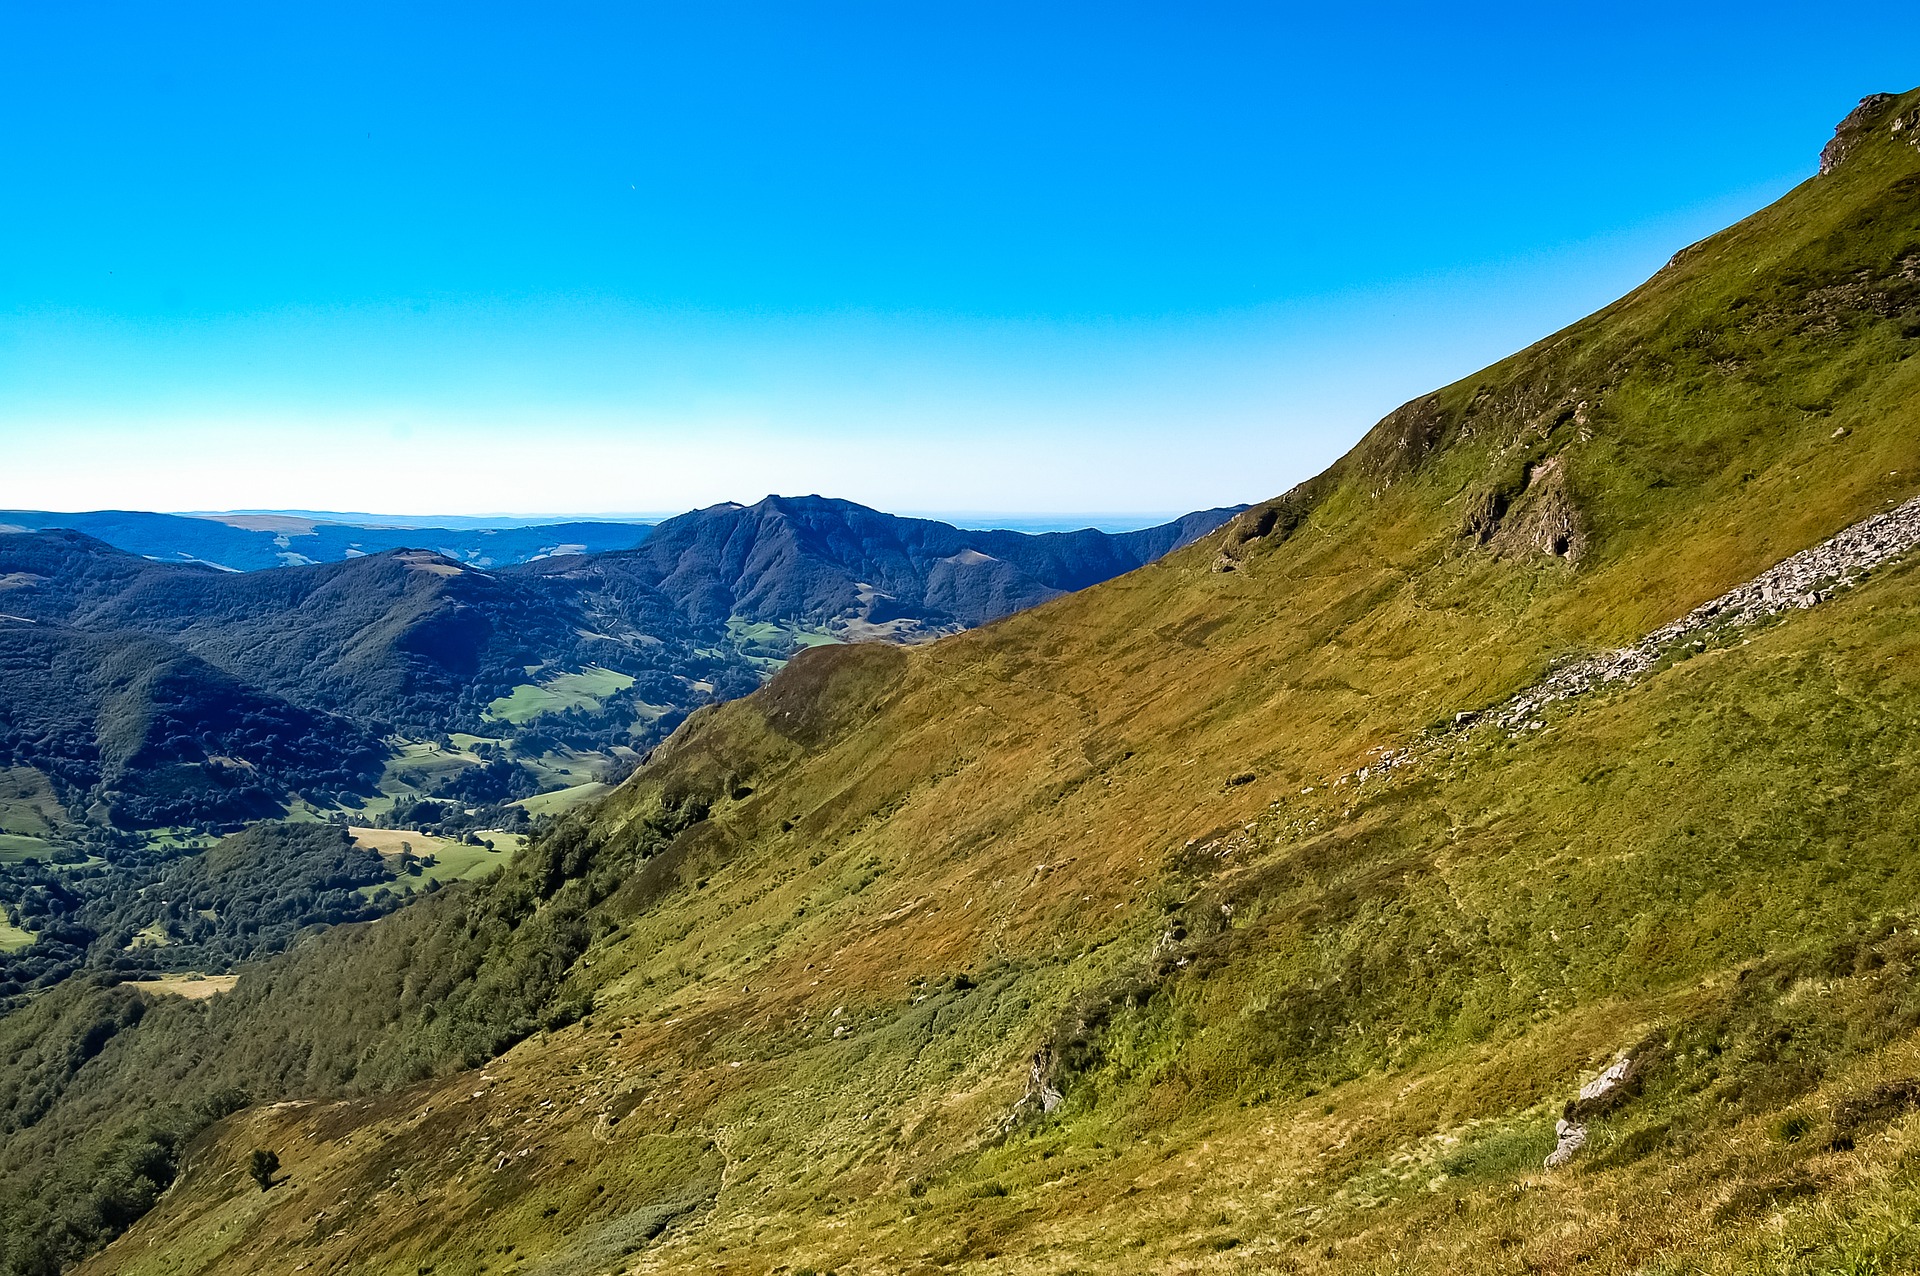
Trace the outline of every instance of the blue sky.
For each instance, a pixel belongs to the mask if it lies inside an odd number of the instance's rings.
[[[1170,511],[1270,496],[1322,466],[1397,402],[1467,373],[1626,291],[1676,250],[1804,180],[1833,124],[1864,92],[1910,87],[1920,73],[1876,6],[782,4],[461,6],[0,3],[0,506],[297,507],[436,512],[639,512],[813,490],[913,511]]]

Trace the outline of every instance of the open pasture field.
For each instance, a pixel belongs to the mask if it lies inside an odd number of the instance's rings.
[[[5,910],[0,908],[0,952],[8,952],[17,951],[30,945],[34,938],[33,933],[15,925]]]
[[[0,833],[37,837],[45,837],[56,833],[69,822],[66,812],[53,793],[46,776],[32,767],[0,768]]]
[[[760,649],[747,654],[765,657],[773,652],[785,651],[796,646],[802,649],[838,643],[842,640],[824,631],[793,624],[762,621],[750,621],[735,617],[727,622],[728,637],[739,647]]]
[[[195,972],[158,978],[128,981],[129,986],[149,995],[178,997],[190,1000],[204,1000],[232,990],[237,984],[239,976],[231,975],[204,976]]]
[[[18,863],[28,859],[49,861],[57,847],[41,838],[10,833],[0,833],[0,863]]]
[[[476,835],[493,843],[493,850],[412,831],[350,827],[348,831],[359,845],[379,853],[397,865],[398,857],[409,848],[416,857],[432,857],[434,863],[424,866],[420,877],[403,876],[392,885],[397,889],[418,888],[430,881],[447,882],[477,879],[508,863],[525,841],[516,834],[487,831]]]
[[[498,720],[521,725],[543,714],[579,708],[597,710],[612,696],[631,687],[635,681],[631,676],[595,666],[581,673],[560,674],[536,684],[521,684],[509,695],[495,700],[489,705],[488,716]]]
[[[388,761],[380,782],[381,791],[390,798],[404,794],[429,791],[436,783],[482,763],[482,759],[465,748],[446,749],[434,741],[407,741],[398,745],[398,753]]]
[[[582,751],[563,747],[526,761],[534,770],[542,785],[548,787],[571,787],[598,780],[613,759],[610,755],[596,751]]]
[[[533,816],[543,815],[556,817],[609,791],[611,786],[598,781],[587,781],[561,789],[539,794],[516,803]]]

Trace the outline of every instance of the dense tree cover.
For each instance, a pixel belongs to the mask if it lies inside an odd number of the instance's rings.
[[[540,790],[540,781],[528,767],[509,759],[496,758],[479,766],[465,769],[437,784],[433,791],[434,796],[451,799],[456,802],[489,804],[510,802],[531,796]]]
[[[123,891],[80,912],[81,920],[99,936],[95,964],[126,973],[148,970],[226,971],[253,957],[284,950],[304,927],[370,920],[391,909],[367,889],[395,880],[381,855],[356,845],[344,831],[329,825],[258,824],[199,855],[178,861],[138,891]]]
[[[402,797],[372,822],[374,827],[399,830],[414,830],[456,840],[460,840],[480,831],[526,832],[533,827],[533,821],[524,807],[507,802],[468,806],[459,801],[435,797],[406,798]],[[335,823],[346,824],[347,816],[335,815]]]
[[[687,796],[611,834],[571,820],[541,837],[507,869],[488,879],[427,894],[377,924],[317,930],[282,955],[242,964],[235,991],[210,1000],[148,999],[107,969],[68,980],[0,1021],[0,1275],[49,1276],[125,1229],[171,1181],[180,1148],[206,1125],[251,1100],[385,1090],[448,1069],[480,1064],[536,1031],[569,1023],[591,1009],[583,994],[569,990],[569,975],[597,929],[612,926],[612,897],[639,867],[706,815],[707,801]],[[269,919],[279,916],[244,864],[273,848],[304,857],[313,880],[343,863],[335,830],[272,825],[231,840],[215,869],[185,864],[164,880],[173,888]],[[231,934],[272,931],[272,920],[250,930],[236,919]]]
[[[200,855],[181,847],[170,858],[136,854],[105,863],[74,866],[24,863],[0,875],[0,901],[36,939],[25,950],[0,954],[0,997],[18,1004],[26,993],[49,988],[79,971],[112,972],[124,977],[166,971],[224,972],[251,958],[283,950],[307,927],[378,918],[400,903],[399,897],[376,889],[396,879],[380,855],[356,846],[344,830],[330,825],[261,823],[227,838]]]
[[[651,691],[688,705],[757,685],[759,675],[724,644],[722,630],[692,622],[659,593],[644,587],[587,590],[567,576],[499,574],[470,569],[425,551],[397,551],[313,566],[242,573],[146,562],[72,531],[0,535],[0,576],[15,583],[7,595],[12,613],[92,634],[133,632],[180,646],[270,696],[421,738],[452,729],[485,733],[509,728],[487,717],[487,706],[529,679],[529,669],[568,669],[600,664],[650,679]],[[710,683],[715,692],[691,692],[692,683]]]
[[[99,804],[122,827],[156,827],[209,821],[232,823],[277,813],[290,791],[370,791],[386,749],[372,733],[340,717],[307,709],[252,689],[216,667],[163,641],[129,633],[93,634],[48,624],[0,623],[0,766],[34,767],[46,775],[66,809],[81,812]]]

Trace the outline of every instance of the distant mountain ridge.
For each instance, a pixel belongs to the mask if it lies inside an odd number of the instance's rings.
[[[77,513],[15,510],[0,512],[0,529],[37,531],[55,529],[77,530],[122,550],[164,563],[202,563],[236,572],[337,561],[400,548],[425,548],[465,564],[486,568],[499,567],[556,554],[596,553],[632,547],[648,535],[648,524],[582,520],[504,527],[443,527],[345,523],[288,515],[188,515],[106,510]]]
[[[898,518],[849,502],[813,496],[714,507],[668,520],[636,548],[597,554],[571,553],[489,571],[425,547],[398,548],[328,562],[239,572],[198,562],[156,562],[77,530],[53,528],[0,535],[0,650],[39,672],[0,683],[0,740],[12,765],[47,771],[71,811],[95,809],[128,826],[253,818],[276,811],[297,792],[326,810],[345,794],[373,795],[385,736],[427,741],[455,731],[500,741],[526,736],[612,761],[664,738],[694,707],[746,694],[802,646],[841,640],[919,641],[975,626],[1135,568],[1217,526],[1235,511],[1203,511],[1157,528],[1122,534],[967,531],[929,520]],[[94,683],[122,665],[188,670],[166,684],[166,713],[143,680]],[[281,737],[351,764],[297,764]],[[150,743],[129,721],[192,724]]]
[[[581,580],[629,580],[659,591],[695,623],[723,624],[730,620],[816,627],[837,637],[912,641],[973,627],[1137,568],[1211,531],[1245,507],[1198,511],[1158,527],[1117,534],[1089,530],[1039,534],[961,529],[938,521],[889,515],[849,501],[814,496],[769,497],[749,507],[728,502],[664,521],[636,548],[586,560],[558,556],[526,565],[518,573]]]

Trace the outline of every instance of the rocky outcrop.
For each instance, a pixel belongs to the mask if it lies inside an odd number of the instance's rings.
[[[1044,1046],[1030,1057],[1028,1082],[1025,1092],[1009,1111],[1002,1124],[1003,1130],[1011,1130],[1025,1117],[1036,1112],[1043,1115],[1054,1111],[1063,1102],[1064,1096],[1055,1078],[1056,1069],[1056,1056],[1051,1046]]]
[[[1897,137],[1904,136],[1907,143],[1916,149],[1920,149],[1920,108],[1914,108],[1895,118],[1890,127],[1891,133]]]
[[[1819,545],[1789,557],[1752,580],[1708,602],[1647,636],[1634,646],[1593,656],[1559,669],[1493,711],[1492,720],[1510,731],[1534,725],[1545,706],[1644,674],[1683,645],[1703,651],[1710,636],[1791,610],[1811,607],[1857,582],[1860,575],[1920,544],[1920,496],[1892,510],[1858,522]]]
[[[1895,98],[1893,94],[1879,93],[1862,98],[1857,106],[1836,127],[1835,135],[1822,150],[1819,163],[1819,174],[1824,175],[1830,174],[1849,157],[1878,121]]]
[[[1557,454],[1534,465],[1528,470],[1525,489],[1513,507],[1491,516],[1492,531],[1479,534],[1498,551],[1513,554],[1540,554],[1576,561],[1585,545],[1580,514],[1568,488],[1563,461]],[[1488,511],[1475,511],[1484,517]]]
[[[1568,1164],[1589,1139],[1588,1122],[1618,1107],[1637,1094],[1645,1076],[1665,1049],[1665,1035],[1655,1033],[1625,1052],[1595,1078],[1582,1085],[1574,1099],[1568,1102],[1556,1124],[1557,1144],[1544,1161],[1544,1168],[1554,1170]]]

